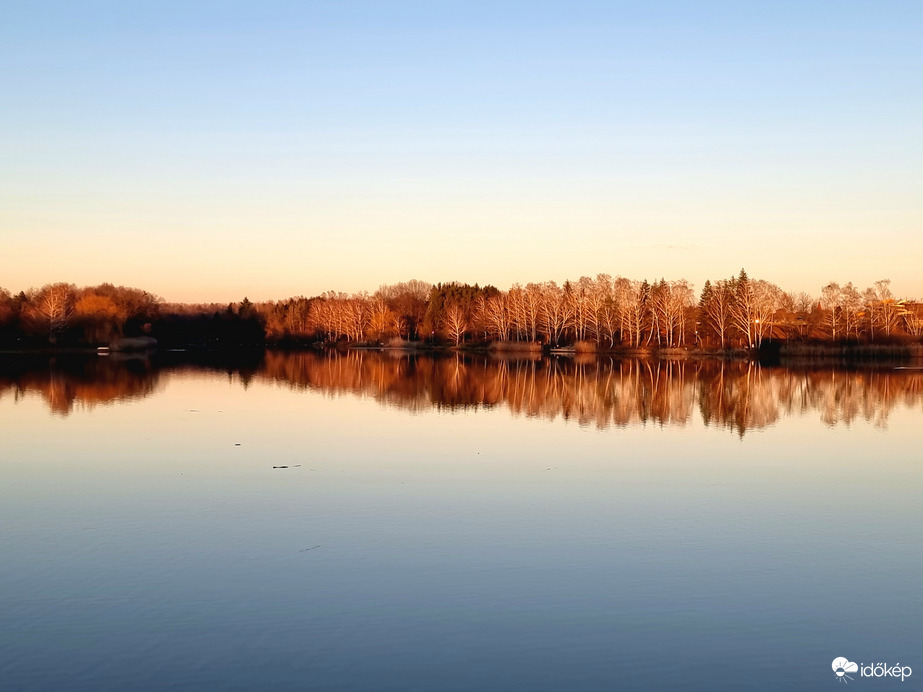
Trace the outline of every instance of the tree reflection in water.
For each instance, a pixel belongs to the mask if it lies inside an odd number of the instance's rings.
[[[347,393],[411,411],[436,408],[506,407],[515,415],[552,419],[561,418],[601,429],[649,423],[684,426],[697,414],[705,424],[725,427],[739,434],[773,425],[780,417],[817,414],[829,426],[864,419],[883,427],[895,406],[920,408],[923,401],[923,370],[887,367],[854,369],[765,367],[751,362],[708,360],[649,360],[600,357],[505,358],[462,355],[428,356],[394,352],[354,351],[343,353],[292,353],[268,351],[262,358],[235,360],[139,358],[134,359],[96,358],[0,361],[0,395],[12,394],[17,399],[30,394],[40,395],[54,413],[66,415],[76,407],[88,407],[150,396],[169,378],[222,372],[244,383],[267,381],[332,396]]]

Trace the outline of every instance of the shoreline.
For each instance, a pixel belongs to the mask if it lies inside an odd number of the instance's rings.
[[[133,350],[113,350],[76,346],[0,349],[0,356],[54,357],[58,356],[141,357],[158,354],[221,355],[267,351],[301,352],[336,351],[371,351],[410,354],[445,354],[480,355],[502,357],[613,357],[631,359],[707,360],[750,361],[771,364],[828,361],[832,363],[871,362],[902,362],[923,360],[923,343],[887,344],[813,344],[774,342],[759,350],[683,348],[646,348],[622,347],[599,349],[571,346],[548,348],[526,342],[515,342],[452,346],[408,342],[404,344],[291,344],[216,345],[207,347],[196,345],[161,347]]]

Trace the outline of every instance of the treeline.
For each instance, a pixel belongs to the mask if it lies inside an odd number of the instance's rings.
[[[639,281],[602,274],[573,281],[517,284],[505,292],[494,287],[453,283],[432,285],[416,280],[380,287],[375,293],[350,294],[330,292],[310,298],[302,296],[256,304],[247,299],[231,304],[168,304],[146,291],[107,284],[81,288],[61,282],[13,295],[0,288],[0,346],[8,348],[47,345],[99,346],[132,336],[152,336],[164,345],[213,347],[217,346],[343,344],[398,345],[421,344],[462,346],[489,345],[494,348],[536,350],[546,347],[571,347],[579,351],[658,348],[759,349],[768,341],[815,343],[890,343],[923,338],[923,305],[893,296],[888,279],[862,290],[852,285],[827,284],[818,296],[788,293],[769,281],[751,278],[742,270],[738,275],[706,283],[698,297],[687,280]]]
[[[142,336],[151,331],[151,326],[160,314],[162,300],[147,291],[108,284],[81,288],[65,283],[57,283],[13,295],[0,287],[0,346],[14,346],[69,345],[80,344],[101,345],[126,336]]]

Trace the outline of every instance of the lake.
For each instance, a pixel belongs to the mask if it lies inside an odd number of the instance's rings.
[[[215,358],[170,352],[150,358],[1,356],[0,363],[0,690],[739,690],[835,688],[833,658],[919,668],[907,681],[853,678],[857,688],[920,690],[923,677],[923,501],[923,369],[908,367],[770,368],[743,362],[569,358],[502,359],[354,351]]]

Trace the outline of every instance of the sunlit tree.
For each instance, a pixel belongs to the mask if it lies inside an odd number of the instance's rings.
[[[56,343],[70,323],[73,317],[76,297],[76,288],[71,284],[63,283],[47,284],[29,297],[30,316],[32,320],[47,337],[50,343]]]

